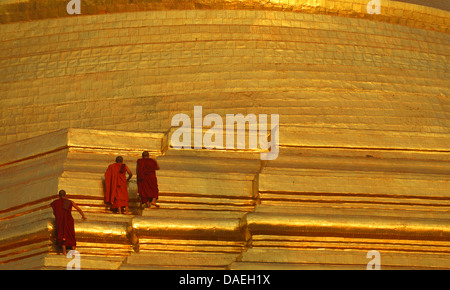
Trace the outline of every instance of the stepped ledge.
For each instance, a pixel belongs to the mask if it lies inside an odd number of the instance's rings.
[[[83,222],[75,211],[77,241],[83,269],[365,269],[367,263],[366,252],[373,250],[381,252],[384,269],[450,269],[450,224],[448,186],[448,155],[443,152],[428,152],[401,150],[384,152],[381,159],[380,148],[334,148],[280,146],[280,158],[272,162],[261,162],[258,152],[215,150],[172,150],[167,137],[170,132],[141,133],[80,129],[67,129],[1,146],[1,172],[3,176],[0,193],[0,269],[65,269],[68,259],[58,254],[54,242],[54,221],[49,205],[63,187],[86,213],[88,220]],[[118,154],[122,155],[131,168],[144,149],[157,157],[162,169],[158,174],[161,209],[140,209],[135,179],[129,185],[131,216],[112,214],[103,203],[102,174]],[[384,165],[387,158],[390,162],[389,173]],[[353,184],[342,184],[343,177]],[[407,188],[408,195],[402,194],[401,188]],[[419,189],[416,193],[408,185]]]

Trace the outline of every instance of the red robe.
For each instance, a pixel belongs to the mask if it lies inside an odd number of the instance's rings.
[[[51,207],[53,208],[53,213],[55,217],[55,224],[56,228],[57,240],[58,245],[62,246],[62,245],[71,247],[76,246],[75,232],[74,225],[74,220],[71,213],[72,207],[72,203],[69,199],[60,198],[51,203]]]
[[[126,164],[116,163],[109,165],[109,166],[105,174],[105,202],[112,204],[112,208],[117,208],[121,207],[128,206],[129,199],[127,187],[126,168]]]
[[[138,188],[138,192],[141,198],[141,202],[145,203],[146,202],[151,201],[152,198],[158,199],[159,192],[155,170],[156,170],[156,163],[153,159],[149,158],[142,158],[137,160],[137,174]]]

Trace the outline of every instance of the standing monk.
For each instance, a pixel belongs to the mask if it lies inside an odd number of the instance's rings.
[[[145,150],[142,154],[142,158],[137,160],[137,168],[136,168],[138,187],[138,192],[141,198],[141,203],[145,203],[149,209],[151,207],[150,203],[158,208],[160,206],[155,203],[159,196],[159,192],[155,170],[161,169],[155,159],[149,158],[149,152]]]
[[[117,208],[120,215],[122,212],[122,207],[126,207],[126,214],[129,215],[129,210],[128,205],[129,199],[127,187],[127,182],[131,179],[132,175],[130,170],[125,163],[123,165],[123,158],[119,155],[116,159],[116,163],[109,165],[109,166],[105,174],[105,202],[112,204],[113,209]],[[129,176],[127,180],[126,176],[126,172]]]
[[[72,207],[75,207],[85,221],[86,217],[80,208],[71,200],[67,199],[65,190],[59,190],[59,199],[55,200],[51,204],[55,218],[56,233],[57,239],[57,244],[61,246],[63,250],[63,254],[66,255],[66,246],[71,247],[74,251],[76,247],[76,242],[74,224],[74,220],[71,213]]]

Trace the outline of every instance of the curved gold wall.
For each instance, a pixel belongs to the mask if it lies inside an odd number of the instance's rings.
[[[448,31],[449,18],[446,14],[450,9],[449,2],[438,0],[381,0],[377,1],[381,6],[379,10],[368,11],[368,4],[370,0],[242,0],[182,0],[178,1],[168,0],[139,0],[131,1],[119,0],[109,1],[95,0],[83,2],[80,11],[82,15],[91,15],[124,12],[131,12],[155,10],[190,10],[194,9],[209,10],[213,9],[226,10],[260,10],[294,12],[335,15],[349,17],[370,19],[374,20],[442,31]],[[44,3],[38,0],[25,1],[19,0],[8,0],[0,5],[0,23],[67,17],[66,4],[70,1],[62,0],[52,0]]]
[[[26,22],[11,22],[0,26],[0,89],[2,93],[0,143],[7,143],[68,127],[136,131],[169,130],[171,117],[180,111],[192,114],[193,105],[202,105],[205,113],[279,113],[281,125],[299,126],[300,132],[307,133],[309,128],[327,137],[330,129],[355,130],[343,133],[350,136],[363,134],[369,144],[379,139],[379,135],[371,137],[364,132],[381,131],[408,132],[407,135],[427,134],[435,137],[448,131],[448,61],[449,41],[448,34],[414,27],[418,22],[408,18],[416,9],[434,16],[421,18],[430,23],[441,17],[442,27],[447,27],[448,11],[396,2],[388,3],[399,8],[393,11],[410,26],[391,24],[392,18],[373,21],[359,18],[320,14],[276,11],[280,4],[264,6],[266,10],[257,10],[259,6],[238,2],[247,7],[233,6],[235,10],[221,10],[219,5],[210,9],[148,11],[94,15],[68,16],[56,19],[40,19],[33,21],[31,10]],[[10,9],[13,4],[3,4],[3,16],[26,15]],[[142,6],[121,6],[119,2],[107,8],[125,11]],[[345,11],[346,2],[331,1],[338,11]],[[82,13],[93,14],[93,10],[84,4]],[[65,10],[65,3],[51,2],[54,6]],[[424,144],[414,139],[412,147],[420,147]],[[287,135],[281,129],[280,142]],[[352,9],[363,5],[356,0]],[[291,142],[304,142],[302,137]],[[37,18],[45,18],[46,14],[38,14]],[[45,8],[37,5],[35,12]],[[380,143],[379,147],[395,145]],[[373,16],[362,13],[363,18]],[[293,1],[299,5],[304,1]]]
[[[10,1],[0,2],[0,174],[0,230],[6,234],[0,238],[0,268],[65,268],[66,261],[58,257],[52,241],[52,216],[48,204],[62,187],[87,213],[90,222],[75,222],[85,268],[138,269],[160,267],[245,269],[366,268],[368,250],[379,249],[384,268],[449,268],[450,165],[450,115],[448,59],[450,49],[448,4],[438,1],[381,1],[381,14],[367,14],[367,0],[219,1],[96,1],[82,2],[82,16],[68,16],[65,9],[67,1]],[[203,106],[203,114],[280,114],[280,154],[276,160],[261,163],[258,153],[214,150],[176,150],[170,147],[171,118],[180,111],[192,116],[194,106]],[[158,174],[162,208],[157,211],[138,210],[134,177],[129,187],[133,216],[114,216],[104,206],[102,178],[107,166],[120,153],[132,167],[143,148],[158,156],[162,170]]]

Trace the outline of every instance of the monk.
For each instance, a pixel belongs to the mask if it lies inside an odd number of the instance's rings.
[[[81,209],[72,201],[67,198],[65,190],[59,190],[59,199],[55,200],[51,204],[55,218],[56,233],[57,239],[57,245],[62,246],[63,254],[67,255],[66,251],[66,247],[71,247],[74,251],[76,247],[76,242],[74,225],[74,221],[71,212],[73,206],[81,215],[83,220],[86,220],[86,217]]]
[[[129,199],[127,187],[127,182],[131,179],[132,175],[130,170],[125,163],[123,165],[123,159],[120,155],[116,159],[116,163],[109,165],[109,166],[105,174],[105,202],[111,204],[113,209],[118,209],[118,213],[122,215],[122,207],[125,207],[127,216],[129,213]],[[126,176],[127,172],[129,176],[127,180]]]
[[[145,150],[142,154],[142,158],[137,160],[137,166],[136,170],[137,176],[138,190],[141,200],[141,204],[145,204],[149,209],[153,205],[159,208],[159,206],[156,202],[159,196],[159,192],[157,180],[155,171],[160,169],[158,163],[153,159],[149,157],[149,152]]]

